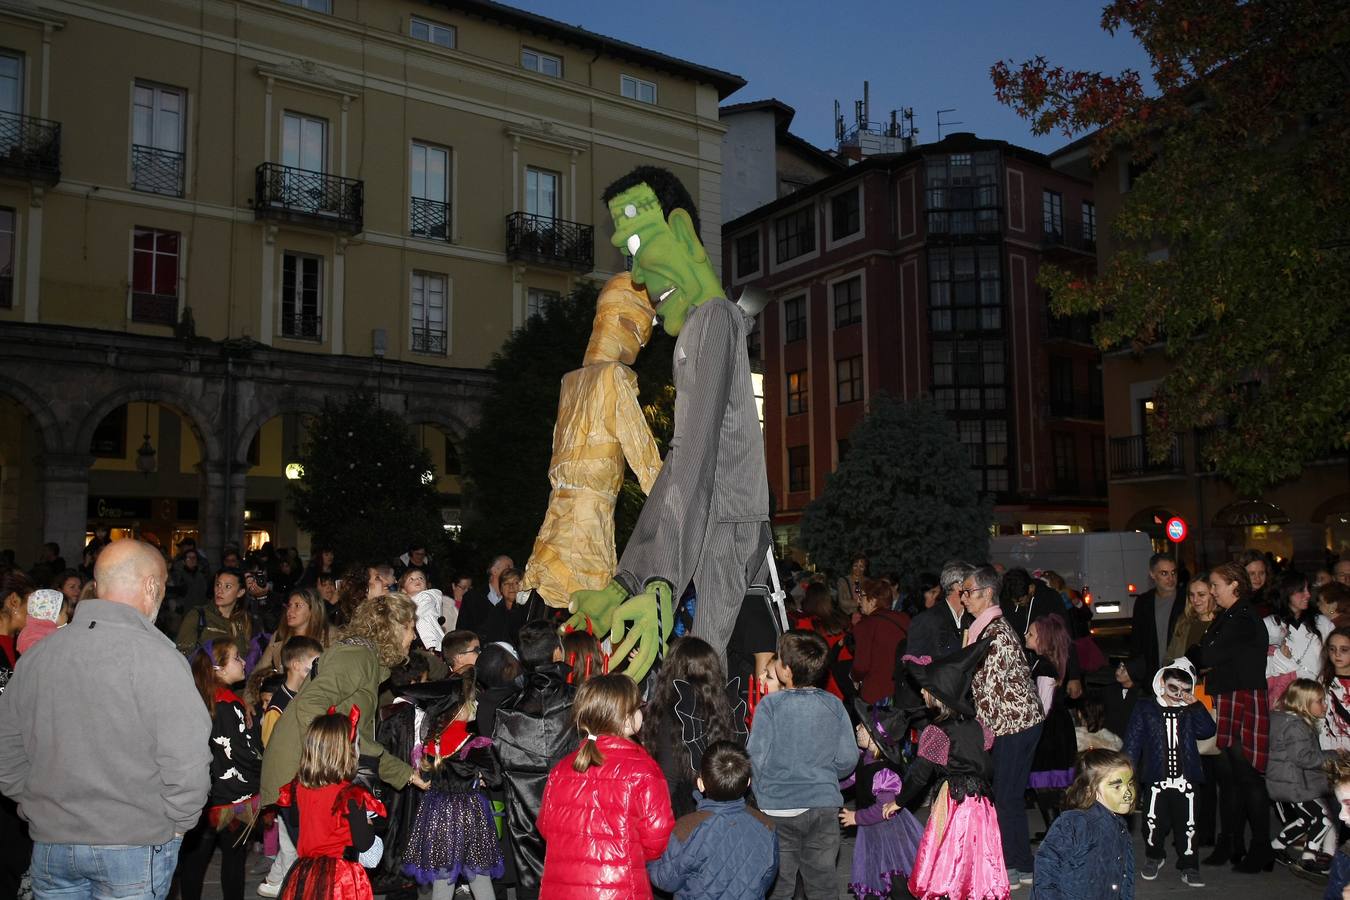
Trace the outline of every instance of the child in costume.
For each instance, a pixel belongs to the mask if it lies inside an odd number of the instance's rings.
[[[384,807],[366,788],[354,783],[358,766],[357,732],[360,710],[354,706],[346,717],[333,711],[315,718],[306,732],[296,779],[281,788],[278,800],[289,833],[293,835],[298,857],[281,886],[282,900],[372,900],[372,889],[364,867],[378,862],[383,846],[375,831],[373,819],[384,815]]]
[[[1028,663],[1046,716],[1033,758],[1029,785],[1035,792],[1037,805],[1047,829],[1061,808],[1064,792],[1073,781],[1077,744],[1073,718],[1068,707],[1069,700],[1066,689],[1066,677],[1073,648],[1068,628],[1060,614],[1049,614],[1028,625],[1026,636]]]
[[[432,900],[450,900],[458,879],[465,879],[475,900],[493,900],[492,879],[503,876],[504,863],[486,790],[501,783],[500,769],[490,750],[492,740],[471,734],[470,725],[475,722],[474,683],[471,674],[463,678],[459,696],[428,710],[427,719],[432,722],[423,750],[422,767],[431,786],[420,803],[404,849],[402,871],[424,885],[432,884]]]
[[[1139,875],[1146,880],[1155,880],[1166,861],[1165,839],[1171,829],[1183,882],[1192,887],[1201,887],[1196,841],[1196,786],[1205,781],[1197,743],[1215,734],[1214,720],[1192,692],[1197,679],[1194,667],[1186,657],[1180,657],[1157,672],[1153,680],[1154,702],[1140,702],[1133,711],[1124,744],[1124,754],[1132,760],[1149,789],[1145,811],[1146,860]]]
[[[855,810],[843,809],[839,814],[840,824],[846,827],[857,826],[849,888],[859,897],[904,897],[904,886],[912,870],[924,829],[910,811],[903,808],[888,818],[883,813],[886,804],[895,799],[901,788],[901,748],[908,733],[909,715],[905,712],[866,704],[857,699],[854,705],[861,721],[854,731],[862,756],[855,773]]]
[[[1323,766],[1337,753],[1320,748],[1318,736],[1326,711],[1326,694],[1321,684],[1301,677],[1289,684],[1271,715],[1270,732],[1270,758],[1266,775],[1267,787],[1283,828],[1272,842],[1277,861],[1320,875],[1327,874],[1332,858],[1322,852],[1322,845],[1335,825],[1320,800],[1331,792]],[[1300,857],[1294,856],[1301,844],[1302,850]]]
[[[1350,757],[1343,753],[1339,753],[1326,763],[1324,768],[1339,811],[1338,817],[1346,826],[1350,826]],[[1350,839],[1338,846],[1330,867],[1327,886],[1322,900],[1342,900],[1350,890]]]
[[[1099,749],[1086,752],[1079,759],[1078,773],[1065,798],[1065,810],[1051,826],[1036,855],[1031,900],[1132,900],[1134,893],[1134,849],[1124,816],[1132,811],[1135,799],[1134,777],[1129,757],[1117,751]]]
[[[580,748],[564,758],[549,775],[536,825],[547,845],[539,900],[647,900],[653,896],[645,865],[663,854],[674,824],[667,787],[659,766],[632,738],[642,727],[641,698],[636,684],[628,675],[594,675],[577,691],[574,707],[576,727],[583,736]]]
[[[199,900],[208,865],[218,848],[221,854],[220,879],[224,900],[239,900],[243,897],[248,833],[258,813],[261,761],[256,732],[244,702],[229,686],[244,680],[244,663],[235,644],[227,639],[208,642],[192,656],[191,665],[195,684],[203,701],[212,712],[210,786],[206,809],[199,823],[184,836],[178,863],[180,890],[183,900]]]
[[[1001,833],[992,800],[993,733],[977,719],[970,693],[972,678],[989,651],[993,637],[986,637],[938,661],[905,656],[906,673],[917,683],[934,718],[919,736],[918,749],[898,797],[883,808],[889,818],[922,796],[935,783],[938,788],[907,887],[917,900],[1006,900],[1010,887],[1001,847]]]

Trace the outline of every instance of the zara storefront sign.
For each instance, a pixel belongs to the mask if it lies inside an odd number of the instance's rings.
[[[1188,530],[1185,521],[1179,517],[1172,517],[1166,522],[1165,531],[1168,540],[1174,543],[1180,543],[1185,540]]]

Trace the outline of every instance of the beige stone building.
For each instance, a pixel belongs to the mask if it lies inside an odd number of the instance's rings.
[[[696,195],[712,257],[720,260],[722,99],[744,84],[740,78],[484,0],[0,0],[0,338],[8,362],[0,371],[0,543],[30,563],[43,539],[59,541],[69,562],[96,523],[154,535],[166,545],[193,534],[212,552],[230,538],[305,545],[284,507],[284,468],[303,437],[304,419],[333,391],[364,388],[417,425],[432,454],[451,525],[458,494],[454,444],[472,422],[487,382],[482,370],[512,329],[585,278],[603,279],[624,265],[609,243],[602,188],[640,162],[676,171]]]

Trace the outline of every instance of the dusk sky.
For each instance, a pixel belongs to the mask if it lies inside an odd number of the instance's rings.
[[[797,110],[791,131],[825,149],[834,145],[833,100],[840,100],[847,125],[853,121],[853,100],[862,99],[863,81],[870,81],[871,119],[888,120],[891,108],[912,107],[921,143],[937,140],[937,109],[956,108],[942,119],[963,124],[943,127],[943,134],[964,130],[1048,152],[1068,142],[1062,135],[1032,136],[1026,122],[995,101],[987,70],[995,61],[1006,58],[1020,61],[1040,54],[1058,65],[1112,72],[1134,67],[1148,78],[1147,56],[1130,34],[1110,36],[1100,29],[1101,4],[1092,0],[1038,0],[1034,2],[971,0],[919,3],[908,0],[821,2],[817,0],[682,0],[665,3],[618,3],[607,0],[506,0],[510,5],[704,65],[729,71],[746,79],[749,84],[723,102],[734,103],[776,97]]]

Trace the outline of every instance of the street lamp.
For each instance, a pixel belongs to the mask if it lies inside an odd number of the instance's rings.
[[[294,481],[303,478],[304,474],[304,468],[302,464],[298,462],[290,462],[284,468],[284,474],[286,479]]]
[[[137,452],[136,467],[141,473],[147,476],[156,470],[156,451],[151,442],[149,431],[149,416],[150,404],[147,402],[143,439],[143,443]]]

